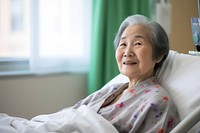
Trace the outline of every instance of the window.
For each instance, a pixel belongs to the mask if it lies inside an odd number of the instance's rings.
[[[29,4],[28,1],[18,0],[0,0],[0,57],[5,59],[6,58],[25,58],[29,57],[29,53],[30,39],[29,33],[30,33],[29,27],[28,11],[30,11],[26,8],[24,7],[28,7]]]
[[[5,0],[0,0],[0,73],[4,73],[20,71],[21,72],[46,73],[69,71],[86,71],[88,67],[89,57],[89,47],[90,17],[90,9],[91,1],[75,0]]]

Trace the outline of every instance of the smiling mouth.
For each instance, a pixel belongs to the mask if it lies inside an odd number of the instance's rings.
[[[123,62],[124,65],[133,65],[137,64],[137,62],[129,61]]]

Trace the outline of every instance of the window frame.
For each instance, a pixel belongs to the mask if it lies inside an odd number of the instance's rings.
[[[18,58],[2,59],[1,57],[0,62],[0,76],[16,75],[32,74],[31,73],[29,66],[29,60],[26,58]]]

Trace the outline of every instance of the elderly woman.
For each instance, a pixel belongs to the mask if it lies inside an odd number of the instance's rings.
[[[120,73],[128,77],[130,82],[123,84],[114,84],[106,88],[100,90],[90,95],[86,98],[82,100],[72,107],[76,109],[82,105],[86,105],[88,106],[112,123],[120,133],[123,132],[128,132],[132,133],[139,132],[141,133],[146,132],[159,133],[168,132],[176,126],[179,121],[179,116],[175,106],[173,102],[166,89],[159,85],[157,81],[155,76],[155,72],[161,67],[163,62],[166,58],[168,54],[169,50],[169,45],[168,38],[165,32],[161,26],[157,23],[148,19],[147,17],[140,15],[134,15],[127,18],[123,21],[115,38],[114,42],[116,49],[116,59]]]

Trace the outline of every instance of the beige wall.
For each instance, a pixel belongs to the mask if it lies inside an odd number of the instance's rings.
[[[6,77],[0,78],[0,113],[5,113],[14,116],[23,117],[29,119],[37,115],[47,113],[52,113],[69,106],[74,104],[78,101],[86,96],[87,80],[87,74],[59,74],[61,75],[41,76],[18,76]]]
[[[188,53],[189,50],[194,50],[194,45],[192,40],[191,27],[191,17],[198,17],[198,0],[171,0],[172,8],[172,26],[171,33],[169,36],[171,49],[184,53]]]

